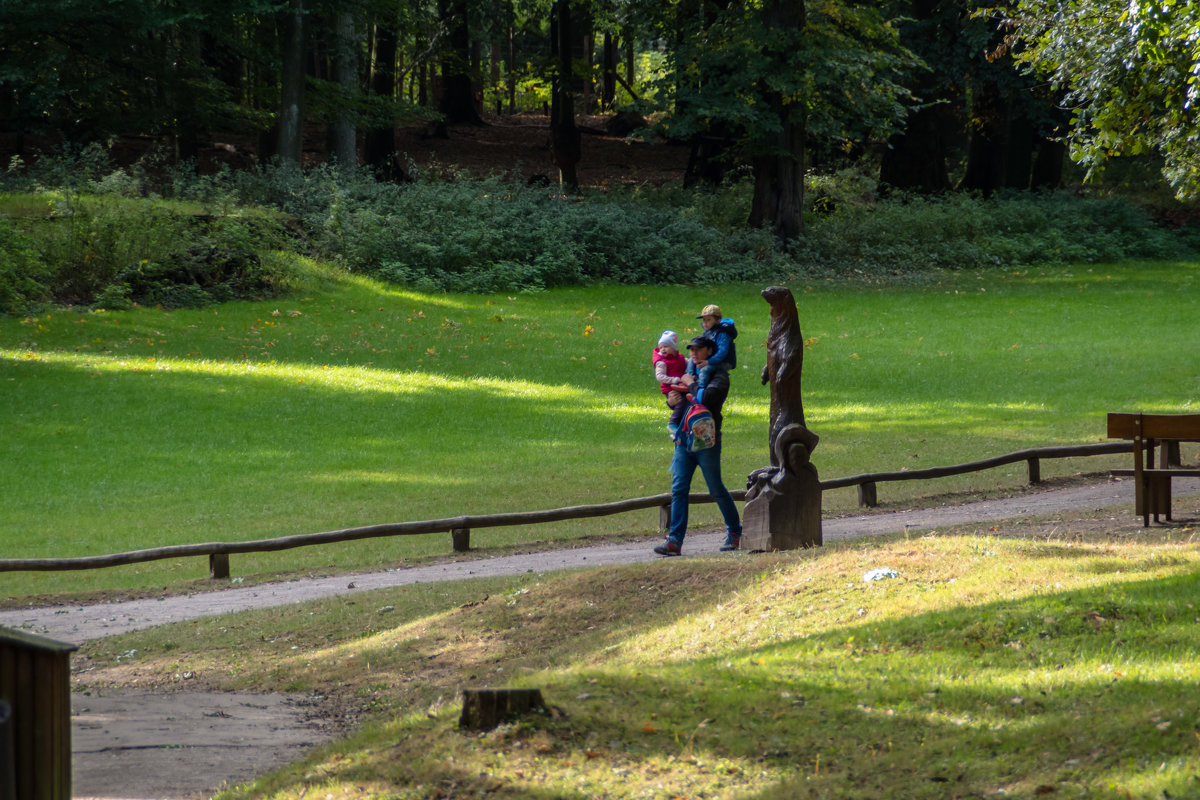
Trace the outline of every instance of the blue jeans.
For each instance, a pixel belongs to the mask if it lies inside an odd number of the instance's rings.
[[[673,478],[670,514],[672,523],[667,537],[681,547],[686,534],[689,507],[688,498],[695,469],[700,468],[710,494],[716,502],[730,534],[741,535],[742,528],[737,508],[729,492],[722,482],[720,461],[721,447],[719,443],[714,447],[694,453],[689,451],[682,445],[676,445],[671,468]]]

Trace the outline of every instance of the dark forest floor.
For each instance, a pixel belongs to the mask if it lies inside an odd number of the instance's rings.
[[[403,128],[396,131],[396,149],[401,165],[420,174],[452,174],[463,172],[479,177],[492,175],[511,176],[521,181],[558,183],[558,174],[550,153],[549,116],[538,114],[485,115],[483,125],[446,125],[442,136],[437,135],[433,126]],[[635,141],[609,132],[612,116],[579,116],[576,121],[581,131],[582,158],[577,167],[580,186],[591,189],[682,183],[690,148],[661,141]],[[198,160],[201,173],[212,173],[224,165],[232,169],[251,169],[257,162],[257,142],[253,137],[218,134],[203,135]],[[174,158],[169,140],[143,136],[124,136],[113,141],[109,154],[116,166],[129,166],[142,159],[157,162]],[[53,153],[58,149],[53,139],[26,137],[19,147],[15,134],[0,131],[0,161],[6,165],[18,154],[28,164],[44,153]],[[303,159],[306,166],[321,163],[326,159],[324,127],[312,126],[306,134]]]

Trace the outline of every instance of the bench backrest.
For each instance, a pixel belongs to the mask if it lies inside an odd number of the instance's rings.
[[[1168,439],[1200,439],[1200,414],[1154,414],[1132,413],[1108,413],[1107,418],[1108,438],[1130,439],[1139,438]]]

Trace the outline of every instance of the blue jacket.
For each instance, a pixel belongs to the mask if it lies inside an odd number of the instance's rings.
[[[737,336],[737,332],[733,318],[726,317],[721,319],[713,328],[706,331],[703,336],[714,341],[714,352],[708,361],[708,366],[728,370],[736,368],[736,346],[734,342]]]
[[[725,318],[702,335],[714,343],[714,352],[709,358],[705,367],[697,369],[695,364],[689,358],[686,371],[698,379],[692,391],[694,402],[708,406],[715,416],[719,413],[729,386],[729,371],[736,366],[736,347],[734,343],[737,332],[732,318]],[[720,389],[720,402],[715,404],[705,403],[706,390],[711,386]]]

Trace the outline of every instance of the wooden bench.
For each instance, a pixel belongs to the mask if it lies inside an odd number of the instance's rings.
[[[1161,514],[1171,521],[1171,478],[1176,477],[1200,477],[1200,469],[1181,467],[1178,443],[1182,441],[1200,441],[1200,414],[1146,414],[1140,413],[1108,413],[1107,418],[1107,438],[1133,440],[1133,469],[1111,469],[1113,476],[1132,476],[1135,481],[1135,512],[1143,517],[1144,526],[1149,527],[1151,515],[1157,523]],[[1154,450],[1161,445],[1159,467],[1154,467]]]

